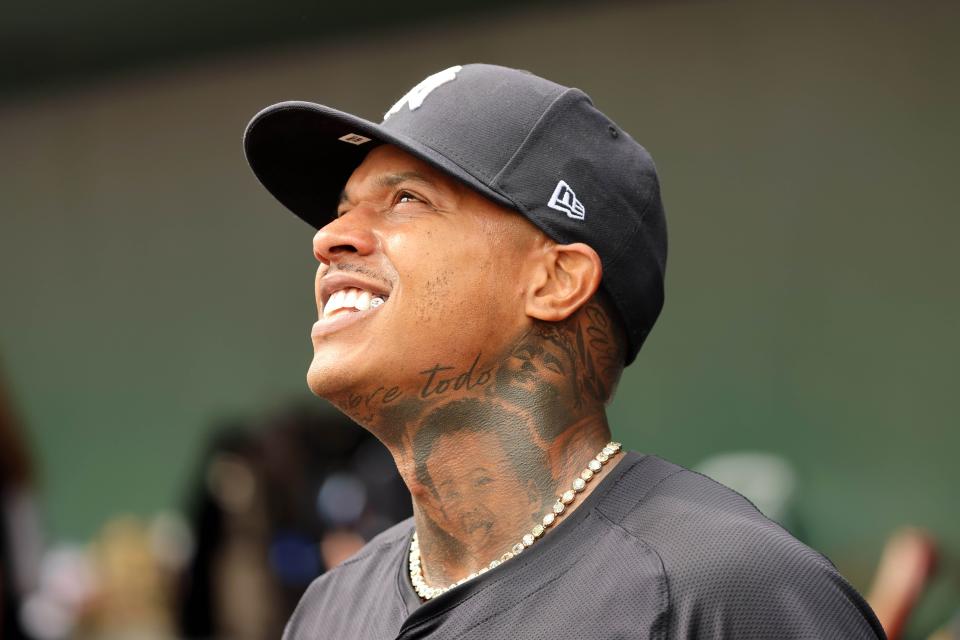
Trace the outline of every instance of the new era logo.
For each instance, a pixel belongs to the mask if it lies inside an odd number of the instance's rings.
[[[568,217],[579,220],[584,220],[585,216],[585,208],[577,198],[574,192],[566,182],[561,179],[557,185],[548,204],[552,209],[566,213]]]

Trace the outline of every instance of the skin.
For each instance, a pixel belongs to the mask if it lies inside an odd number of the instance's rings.
[[[430,510],[439,515],[437,525],[447,532],[459,532],[465,552],[471,555],[471,561],[481,566],[488,561],[489,554],[477,555],[477,551],[490,549],[491,543],[516,536],[516,531],[509,528],[509,523],[527,520],[536,520],[542,508],[539,495],[525,486],[527,482],[518,470],[508,465],[490,466],[489,460],[473,459],[467,453],[479,451],[498,452],[501,458],[507,458],[497,435],[481,432],[462,436],[457,434],[445,435],[438,440],[429,459],[431,468],[430,478],[435,499],[427,498]],[[513,495],[513,499],[497,506],[486,499],[491,495]]]
[[[598,292],[602,269],[596,253],[585,244],[558,245],[519,214],[498,205],[393,146],[374,148],[346,182],[337,218],[317,232],[312,248],[319,263],[316,288],[320,318],[332,285],[352,276],[378,288],[386,300],[382,306],[334,325],[321,319],[313,331],[314,356],[307,375],[309,387],[376,435],[389,448],[412,495],[425,578],[433,585],[449,584],[481,568],[508,549],[536,524],[589,460],[610,440],[605,410],[623,366],[622,335]],[[574,508],[597,483],[592,481]]]

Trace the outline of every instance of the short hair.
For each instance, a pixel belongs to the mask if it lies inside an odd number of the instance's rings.
[[[544,465],[548,464],[546,453],[530,438],[516,437],[516,427],[527,421],[522,415],[495,404],[486,403],[474,397],[453,401],[438,408],[431,412],[413,438],[416,477],[419,482],[432,489],[432,481],[427,466],[427,462],[437,441],[443,436],[461,433],[492,434],[498,439],[512,467],[522,479],[528,476],[530,460],[536,460]],[[549,482],[538,476],[531,479],[543,495],[550,494],[554,489]],[[482,415],[487,419],[482,422],[477,420],[477,415]]]

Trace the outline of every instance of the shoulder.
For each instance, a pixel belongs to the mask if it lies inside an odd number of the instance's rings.
[[[624,477],[628,485],[619,510],[617,523],[659,556],[668,585],[672,624],[678,637],[824,637],[869,638],[883,637],[875,617],[862,598],[826,558],[802,543],[777,524],[765,517],[745,497],[705,476],[649,455],[624,476],[648,475],[652,481],[630,488],[630,477]],[[659,469],[651,476],[651,468]],[[691,629],[701,630],[691,635]]]
[[[288,624],[284,636],[286,640],[311,637],[378,637],[391,630],[396,632],[406,615],[398,589],[397,569],[406,551],[406,541],[413,526],[412,519],[407,519],[376,536],[354,555],[338,566],[315,579],[304,594]],[[362,621],[351,616],[350,612],[359,609],[379,612],[379,616],[365,616]]]
[[[318,580],[328,576],[337,577],[363,571],[373,565],[378,565],[385,555],[395,554],[399,550],[405,548],[413,529],[413,518],[407,518],[380,533],[363,546],[357,553],[347,559],[339,565],[322,576]]]

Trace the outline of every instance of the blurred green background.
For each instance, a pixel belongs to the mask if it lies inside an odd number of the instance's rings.
[[[243,160],[240,139],[245,124],[259,108],[282,99],[316,100],[374,119],[423,76],[453,64],[481,61],[520,67],[589,92],[595,103],[652,152],[661,174],[670,232],[667,305],[636,364],[628,370],[611,411],[615,432],[627,445],[691,466],[718,452],[752,450],[779,452],[797,467],[800,515],[808,542],[829,556],[859,588],[866,588],[885,536],[902,523],[932,530],[953,559],[960,549],[957,399],[960,311],[957,293],[957,177],[960,4],[944,2],[756,2],[732,1],[459,6],[424,3],[405,10],[364,3],[330,12],[295,7],[259,21],[234,7],[234,22],[188,15],[162,22],[158,37],[139,39],[118,20],[12,20],[1,32],[9,55],[0,96],[0,358],[39,464],[48,525],[56,538],[85,540],[111,515],[180,506],[187,477],[214,420],[304,398],[313,319],[311,231],[260,188]],[[958,585],[941,580],[924,603],[919,620],[942,620],[957,602]],[[153,18],[147,11],[129,24],[146,29]]]

